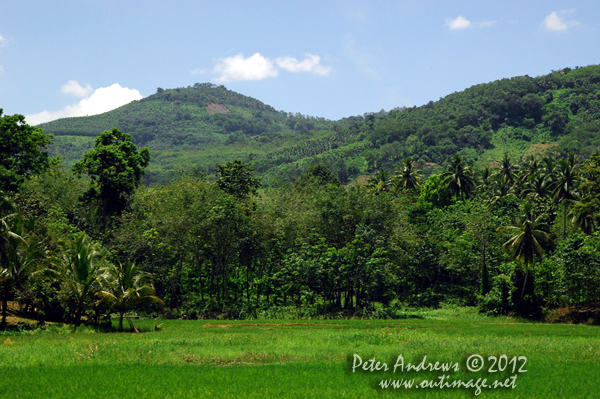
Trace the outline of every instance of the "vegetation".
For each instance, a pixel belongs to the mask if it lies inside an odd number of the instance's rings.
[[[17,189],[19,184],[26,178],[43,172],[50,166],[51,162],[45,150],[51,142],[52,136],[44,133],[41,129],[30,126],[25,123],[25,119],[23,115],[3,115],[3,111],[0,107],[0,190],[13,190]]]
[[[101,122],[145,104],[172,107],[195,101],[207,115],[187,118],[193,106],[179,107],[183,121],[214,121],[223,130],[194,131],[197,137],[216,137],[229,129],[239,129],[246,139],[204,148],[197,154],[214,152],[212,171],[193,163],[145,186],[146,167],[151,175],[150,149],[138,148],[144,129],[132,134],[108,127],[71,168],[61,167],[41,151],[51,138],[26,124],[21,115],[2,117],[2,141],[9,143],[22,137],[32,142],[22,159],[39,159],[41,168],[21,167],[18,162],[4,164],[6,191],[0,193],[0,299],[2,303],[2,333],[9,337],[0,346],[1,392],[25,385],[36,389],[50,371],[58,385],[51,395],[68,397],[81,373],[135,383],[123,386],[152,386],[150,397],[173,391],[173,383],[154,383],[164,375],[184,375],[186,387],[199,364],[208,377],[215,375],[216,365],[262,365],[237,372],[239,386],[224,380],[202,385],[208,392],[183,392],[178,396],[239,395],[253,385],[261,396],[289,397],[313,388],[316,397],[376,396],[377,377],[342,373],[352,352],[389,359],[402,346],[412,358],[424,352],[457,361],[475,348],[483,355],[503,354],[531,358],[531,374],[522,378],[522,397],[568,397],[562,362],[569,361],[569,382],[581,387],[580,397],[592,397],[584,376],[597,371],[599,350],[595,328],[530,324],[522,319],[600,324],[600,185],[600,150],[592,151],[596,136],[599,66],[554,72],[538,78],[521,77],[477,86],[417,109],[396,110],[333,122],[276,113],[266,105],[210,84],[179,90],[159,90],[155,96],[92,119]],[[127,319],[138,337],[97,333],[92,342],[81,333],[115,330],[110,315],[117,314],[119,332]],[[202,322],[207,330],[198,331],[198,319],[296,319],[285,323]],[[31,328],[9,321],[8,305],[39,324],[33,334],[20,334]],[[131,322],[139,314],[163,318],[168,339],[154,339],[162,328],[149,321]],[[307,387],[306,378],[286,379],[287,371],[301,369],[316,382]],[[75,333],[68,345],[47,347],[67,330]],[[146,139],[149,147],[178,138],[166,135]],[[1,152],[5,160],[21,159],[5,145]],[[115,391],[97,393],[97,383],[91,383],[92,396],[115,396]],[[231,115],[242,115],[247,124],[235,127]],[[280,138],[256,147],[260,136]],[[235,151],[219,152],[230,145],[243,156],[228,159]],[[371,173],[371,177],[352,180],[358,173]],[[54,126],[68,127],[71,122],[58,120]],[[170,318],[197,320],[187,324]],[[310,130],[298,123],[312,121]],[[533,149],[556,149],[534,154]],[[370,322],[339,320],[361,318]],[[488,392],[491,397],[506,393]]]
[[[122,320],[128,309],[141,308],[170,317],[210,317],[249,318],[264,310],[294,307],[299,316],[366,315],[381,305],[385,309],[396,301],[414,306],[436,306],[445,302],[474,306],[492,314],[512,314],[541,319],[561,307],[585,308],[592,322],[599,322],[597,274],[570,261],[572,253],[585,258],[587,267],[596,263],[599,192],[597,181],[600,155],[561,154],[560,144],[555,155],[516,157],[507,134],[518,130],[525,136],[524,124],[539,137],[557,138],[593,132],[593,100],[581,100],[599,83],[597,66],[555,72],[538,78],[521,77],[473,87],[417,109],[401,110],[321,124],[332,133],[312,133],[316,137],[258,159],[255,165],[239,160],[214,164],[215,176],[196,168],[178,171],[168,183],[150,187],[139,184],[149,164],[149,149],[138,149],[134,137],[115,128],[103,132],[71,172],[52,167],[37,176],[23,173],[21,185],[5,199],[2,257],[4,301],[18,299],[41,320],[99,322],[107,312],[116,311]],[[271,126],[287,126],[288,117],[259,102],[213,85],[197,85],[188,89],[161,91],[141,103],[184,101],[199,103],[211,118],[225,118],[238,112],[253,119],[258,111],[273,116]],[[347,155],[349,147],[365,158],[362,167],[374,172],[366,184],[344,185],[350,175],[362,172],[346,157],[334,162],[322,154]],[[268,180],[272,169],[304,163],[307,169],[299,168],[278,183],[281,187],[264,187],[254,173]],[[463,137],[465,146],[429,159],[423,155],[442,145],[435,141],[442,136]],[[493,138],[504,136],[507,150],[482,168],[478,166]],[[133,265],[142,280],[134,284],[133,274],[118,288],[118,271]],[[268,163],[284,157],[291,161],[269,169]],[[469,145],[477,145],[480,157],[467,150]],[[393,151],[379,162],[380,151]]]
[[[467,353],[478,353],[488,362],[488,356],[526,356],[525,372],[518,374],[515,389],[490,389],[478,396],[497,398],[510,396],[534,398],[587,398],[595,396],[597,387],[593,379],[600,364],[600,344],[596,327],[531,323],[480,316],[475,309],[446,308],[437,310],[403,309],[397,312],[405,318],[400,320],[256,320],[251,323],[238,321],[144,320],[137,322],[141,334],[104,334],[81,328],[74,334],[60,325],[51,325],[45,330],[2,336],[0,347],[1,370],[0,390],[13,397],[75,398],[83,396],[98,398],[139,395],[149,398],[175,397],[180,398],[230,397],[317,398],[395,397],[401,394],[411,397],[460,398],[475,394],[475,389],[381,389],[378,385],[382,379],[409,378],[419,382],[426,379],[438,379],[443,372],[392,373],[391,368],[400,354],[408,362],[419,363],[427,354],[427,362],[459,362],[460,371],[446,373],[449,380],[486,378],[490,381],[511,377],[511,373],[467,372],[465,362]],[[352,372],[354,353],[364,360],[373,358],[388,363],[390,371]],[[107,388],[106,381],[118,382]],[[155,331],[158,322],[161,326],[160,331]]]
[[[573,153],[587,158],[597,150],[600,127],[599,113],[600,65],[561,70],[537,77],[522,76],[477,85],[420,107],[402,108],[350,117],[335,121],[278,111],[258,101],[211,84],[197,84],[192,87],[165,90],[102,115],[80,118],[68,118],[41,125],[45,132],[55,134],[55,144],[51,150],[52,155],[61,155],[70,166],[93,146],[93,138],[105,130],[115,128],[132,135],[135,145],[148,147],[152,152],[152,161],[144,178],[146,185],[166,184],[181,170],[201,169],[212,177],[216,165],[239,159],[254,166],[265,187],[275,187],[294,183],[311,165],[322,164],[335,173],[343,184],[362,174],[372,175],[382,168],[391,173],[399,162],[410,157],[426,177],[439,172],[447,159],[458,153],[469,163],[478,168],[494,166],[505,155],[514,162],[526,155],[542,156]]]

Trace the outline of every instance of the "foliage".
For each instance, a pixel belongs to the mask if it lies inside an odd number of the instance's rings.
[[[192,87],[162,90],[156,94],[101,115],[60,120],[41,125],[46,132],[55,134],[57,144],[51,150],[53,154],[61,154],[70,165],[92,145],[90,138],[113,126],[132,135],[135,144],[148,146],[153,152],[153,161],[144,179],[146,184],[166,183],[178,170],[198,167],[212,174],[216,163],[222,164],[237,159],[255,164],[259,177],[270,187],[293,182],[312,165],[320,163],[333,170],[344,183],[342,161],[346,168],[356,168],[351,175],[370,174],[382,168],[392,170],[399,161],[410,157],[421,166],[438,167],[458,153],[476,167],[489,166],[506,154],[514,161],[525,155],[577,152],[587,157],[596,150],[600,105],[597,93],[600,88],[600,66],[593,65],[583,68],[565,69],[536,77],[520,76],[477,85],[419,107],[403,108],[349,117],[334,121],[277,111],[259,101],[211,84],[199,84]],[[218,113],[208,113],[215,105]]]
[[[104,131],[96,140],[94,148],[84,155],[83,159],[78,162],[73,166],[73,170],[80,175],[84,173],[90,176],[94,184],[83,196],[84,201],[98,201],[99,215],[108,217],[119,214],[125,209],[128,197],[132,194],[135,188],[139,183],[144,173],[144,168],[148,165],[150,158],[149,150],[145,148],[139,149],[133,144],[131,136],[113,128],[111,131]]]
[[[339,185],[340,183],[339,179],[330,169],[323,165],[319,164],[310,167],[307,171],[302,174],[298,180],[294,184],[295,189],[301,189],[311,184],[320,187],[329,184]]]
[[[64,245],[63,251],[51,259],[51,267],[43,270],[45,274],[58,280],[72,305],[71,311],[73,323],[78,327],[81,322],[81,318],[86,307],[90,305],[95,295],[100,289],[101,276],[106,272],[107,265],[103,262],[105,257],[99,244],[94,242],[84,233],[80,233]]]
[[[40,174],[50,166],[52,160],[48,156],[47,152],[45,151],[52,142],[53,135],[45,134],[40,128],[34,127],[27,124],[23,115],[4,115],[0,107],[0,190],[7,190],[16,191],[20,183],[31,176]]]
[[[119,314],[119,323],[118,330],[123,332],[123,319],[126,312],[141,306],[152,304],[164,305],[163,301],[155,295],[155,291],[150,281],[152,277],[150,274],[142,272],[140,268],[131,262],[119,263],[107,270],[107,275],[103,276],[105,280],[105,289],[98,292],[97,294],[102,300],[108,304],[111,310],[116,310]]]
[[[261,185],[260,180],[252,177],[253,165],[242,163],[239,159],[235,161],[226,163],[225,165],[217,164],[216,167],[216,173],[217,177],[216,182],[222,190],[238,198],[244,198],[251,194],[256,194],[257,190]]]

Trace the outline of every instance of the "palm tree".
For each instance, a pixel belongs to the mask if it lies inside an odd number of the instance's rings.
[[[506,232],[513,235],[510,239],[503,244],[503,251],[511,253],[511,259],[516,259],[520,262],[525,262],[525,278],[520,300],[522,300],[526,287],[528,272],[528,265],[533,262],[534,254],[540,255],[544,252],[546,247],[550,244],[551,240],[549,235],[543,230],[548,230],[545,221],[547,215],[544,213],[538,216],[534,215],[531,204],[527,202],[522,209],[522,213],[516,225],[514,226],[503,226],[498,228],[498,231]]]
[[[513,184],[515,180],[517,168],[511,161],[509,156],[506,152],[500,162],[501,164],[500,169],[498,173],[508,182],[511,184]]]
[[[558,203],[562,203],[564,208],[564,222],[563,237],[566,237],[566,222],[568,205],[574,201],[578,196],[576,189],[579,183],[580,179],[577,173],[578,171],[578,166],[572,153],[570,153],[568,159],[561,159],[556,170],[555,177],[553,184],[553,194],[554,200]]]
[[[76,327],[80,325],[81,321],[81,317],[86,303],[92,298],[94,294],[100,290],[100,279],[102,274],[106,272],[106,268],[103,262],[104,256],[101,252],[100,244],[92,242],[90,238],[84,233],[80,233],[73,238],[70,243],[64,245],[64,252],[58,256],[51,259],[52,267],[44,271],[62,283],[64,288],[71,297],[75,303],[75,308],[74,323]]]
[[[550,177],[554,175],[556,167],[556,163],[553,158],[549,157],[545,157],[541,160],[543,165],[542,169],[547,177]]]
[[[402,166],[398,167],[396,174],[392,178],[396,191],[403,190],[409,190],[414,191],[418,189],[421,185],[421,179],[420,172],[416,168],[416,162],[413,161],[412,158],[409,157],[404,160]]]
[[[13,283],[17,275],[21,273],[21,268],[18,262],[18,246],[22,244],[24,240],[19,233],[19,226],[20,220],[19,216],[15,211],[14,205],[4,192],[0,191],[0,281],[1,285],[0,293],[2,300],[2,318],[1,327],[6,329],[6,324],[8,300]]]
[[[489,167],[485,166],[484,168],[479,171],[479,181],[477,186],[476,189],[484,191],[488,189],[492,181],[492,173]]]
[[[458,198],[460,194],[464,194],[466,198],[469,198],[473,192],[475,187],[475,182],[473,170],[470,166],[465,165],[464,160],[458,153],[448,160],[447,171],[441,175],[445,177],[444,184],[446,184],[448,189]]]
[[[108,269],[104,277],[107,290],[102,290],[98,292],[98,296],[113,309],[119,313],[119,331],[123,331],[123,319],[126,312],[138,306],[152,303],[164,305],[163,301],[155,295],[155,290],[151,283],[152,276],[144,272],[132,262],[126,262],[123,264],[119,262],[119,265]]]
[[[576,202],[570,211],[569,216],[573,224],[578,227],[587,235],[592,234],[600,217],[600,201],[596,198],[589,199]]]
[[[520,171],[520,180],[524,181],[528,179],[533,175],[538,173],[541,169],[542,166],[540,161],[533,155],[526,158]]]
[[[368,183],[368,187],[372,190],[375,195],[385,191],[385,192],[389,191],[390,183],[391,182],[390,177],[390,173],[386,170],[382,168],[374,175],[369,178]]]
[[[532,195],[541,199],[545,198],[551,193],[550,186],[550,182],[546,175],[539,172],[537,172],[530,176],[527,182],[527,186],[522,192],[522,198],[524,198],[528,195]]]
[[[493,207],[497,201],[511,194],[511,185],[505,180],[503,176],[497,174],[492,186],[491,198],[487,201],[490,207]]]

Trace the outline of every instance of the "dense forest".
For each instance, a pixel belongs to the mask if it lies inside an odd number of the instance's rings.
[[[241,129],[241,141],[209,149],[223,157],[210,168],[184,167],[146,185],[143,180],[153,161],[157,136],[129,134],[123,124],[95,131],[90,148],[68,167],[46,153],[53,139],[44,128],[28,126],[22,116],[0,116],[1,163],[0,169],[1,269],[3,325],[8,301],[18,301],[25,312],[42,321],[97,322],[111,312],[144,311],[168,317],[213,317],[246,318],[292,313],[298,317],[398,317],[405,306],[472,305],[489,314],[511,314],[534,319],[600,321],[596,312],[600,295],[600,236],[597,230],[600,213],[600,110],[600,66],[561,70],[538,78],[518,77],[476,86],[420,107],[397,109],[334,122],[279,113],[263,104],[209,84],[181,90],[158,90],[157,94],[132,105],[174,101],[261,108],[270,117],[260,132]],[[252,142],[287,131],[292,141],[255,153]],[[91,134],[106,114],[81,119],[81,137]],[[161,119],[160,112],[146,117],[131,113],[131,126]],[[77,130],[67,119],[54,124],[70,134]],[[246,149],[238,159],[226,159],[236,151],[218,153],[229,147]],[[232,95],[230,101],[206,96],[205,92]],[[297,124],[302,120],[315,124],[303,131]],[[225,131],[212,130],[213,137],[226,136]],[[206,130],[199,130],[196,137],[209,137]]]

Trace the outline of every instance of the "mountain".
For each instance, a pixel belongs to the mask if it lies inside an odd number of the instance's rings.
[[[210,83],[196,84],[192,87],[163,90],[159,88],[156,94],[100,115],[63,119],[40,125],[44,132],[56,135],[52,155],[62,155],[68,165],[76,162],[93,144],[93,139],[101,132],[114,127],[131,134],[136,145],[150,147],[152,160],[144,181],[149,184],[165,182],[178,171],[196,167],[212,173],[215,163],[238,159],[253,163],[266,185],[278,185],[293,181],[313,163],[324,163],[345,182],[361,174],[369,174],[383,168],[391,170],[400,160],[409,156],[420,161],[420,165],[430,171],[438,169],[448,157],[458,152],[477,166],[494,164],[506,151],[514,160],[530,153],[539,154],[573,151],[586,156],[600,148],[600,64],[586,67],[567,68],[538,77],[520,76],[477,85],[419,107],[397,108],[388,112],[368,113],[335,121],[278,111],[259,101]]]

